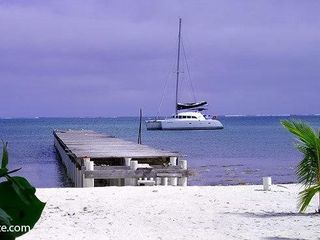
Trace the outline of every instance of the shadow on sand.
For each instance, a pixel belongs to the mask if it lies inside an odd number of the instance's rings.
[[[295,238],[281,237],[266,237],[263,239],[270,240],[307,240],[303,238]]]
[[[245,212],[243,213],[238,213],[224,212],[227,214],[244,215],[248,217],[261,218],[266,218],[281,217],[285,217],[292,216],[290,217],[300,216],[302,217],[319,216],[319,213],[316,212],[312,213],[307,213],[289,212],[270,212],[264,211],[260,213]]]
[[[247,212],[241,213],[227,212],[224,213],[228,214],[237,215],[241,215],[246,217],[257,218],[279,218],[284,217],[282,218],[291,217],[314,217],[318,217],[320,216],[317,212],[313,213],[308,213],[288,212],[270,212],[264,211],[259,213]],[[276,236],[271,236],[269,237],[265,237],[262,239],[271,240],[306,240],[308,239],[300,238],[295,238]]]

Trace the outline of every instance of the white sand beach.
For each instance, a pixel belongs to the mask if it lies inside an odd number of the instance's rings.
[[[47,202],[43,215],[32,231],[18,239],[24,240],[47,239],[87,239],[94,240],[110,239],[114,240],[135,239],[143,240],[148,239],[164,240],[181,239],[272,239],[276,240],[293,239],[317,239],[320,235],[320,215],[313,214],[317,205],[317,197],[312,203],[305,214],[299,214],[297,210],[297,195],[299,191],[299,185],[289,184],[291,185],[272,185],[272,191],[266,192],[262,190],[262,186],[225,186],[203,187],[130,187],[80,188],[64,188],[38,189],[37,194],[40,199]]]

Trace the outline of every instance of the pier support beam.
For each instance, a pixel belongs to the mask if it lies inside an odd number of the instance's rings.
[[[89,158],[83,158],[84,166],[85,166],[85,170],[89,170],[93,171],[94,169],[94,162],[89,160],[91,159]],[[83,187],[94,187],[94,179],[92,178],[85,178],[84,174],[83,177]]]
[[[76,171],[77,167],[76,169],[76,163],[74,162],[73,161],[71,167],[72,165],[72,180],[74,184],[74,187],[78,187],[77,186],[76,179],[77,181],[76,176]]]
[[[135,171],[136,169],[137,171],[138,165],[138,161],[131,161],[130,164],[130,169]],[[133,186],[137,186],[137,179],[135,178],[131,178],[131,182],[130,185]]]
[[[187,177],[182,177],[178,179],[178,185],[181,186],[187,186]],[[181,169],[186,170],[187,170],[187,160],[179,160],[179,165]]]
[[[161,185],[163,186],[167,186],[168,184],[168,178],[166,177],[162,177],[161,180]]]
[[[176,166],[177,164],[177,157],[170,157],[170,165],[172,166]],[[171,177],[170,180],[170,185],[175,186],[177,186],[177,178],[175,177]]]
[[[132,184],[132,178],[125,178],[124,183],[125,186],[131,186]],[[125,166],[131,167],[131,162],[132,158],[127,157],[123,159],[125,160]]]
[[[76,165],[76,178],[75,187],[83,187],[82,182],[82,178],[81,169],[79,169]]]

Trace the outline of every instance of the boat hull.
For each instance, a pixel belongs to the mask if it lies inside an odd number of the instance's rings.
[[[146,121],[146,124],[147,130],[162,130],[162,126],[160,121],[158,120],[150,120]]]
[[[190,120],[178,120],[172,119],[174,120],[168,119],[164,119],[166,120],[152,120],[146,121],[147,130],[216,130],[223,129],[223,126],[220,121],[216,120],[204,120],[200,121]]]

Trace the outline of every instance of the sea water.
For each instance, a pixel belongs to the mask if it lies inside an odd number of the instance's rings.
[[[193,174],[188,180],[188,185],[222,185],[245,184],[261,184],[263,176],[271,176],[274,183],[288,183],[296,181],[295,170],[297,164],[302,157],[294,147],[294,136],[281,126],[280,119],[300,119],[309,123],[314,128],[320,128],[320,116],[298,116],[292,117],[280,116],[234,116],[232,117],[221,117],[220,121],[224,124],[224,130],[206,131],[147,131],[144,124],[142,134],[142,143],[157,148],[173,151],[177,151],[188,160],[188,165]],[[138,133],[139,119],[132,117],[122,117],[118,118],[46,118],[24,119],[0,119],[0,138],[8,142],[10,169],[21,168],[19,175],[26,176],[36,187],[57,187],[70,186],[62,165],[57,156],[53,143],[53,137],[52,133],[54,129],[88,129],[136,142]]]

